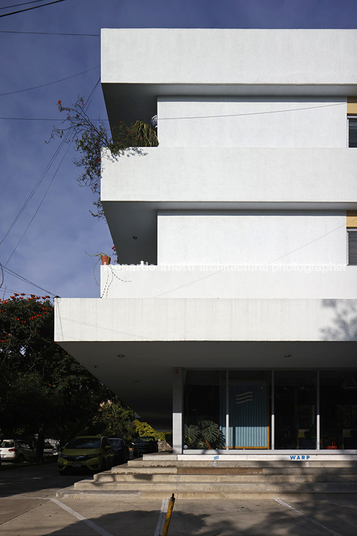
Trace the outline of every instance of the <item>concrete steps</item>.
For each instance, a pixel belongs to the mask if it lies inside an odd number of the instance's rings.
[[[108,494],[134,494],[146,498],[168,498],[174,493],[176,498],[187,499],[205,499],[226,498],[237,499],[258,498],[262,499],[320,494],[332,497],[344,494],[357,499],[357,461],[308,462],[272,461],[259,462],[255,461],[179,461],[173,456],[165,458],[146,454],[143,458],[131,460],[126,464],[112,468],[112,470],[94,475],[93,480],[85,480],[75,483],[71,496],[96,495],[104,497]]]

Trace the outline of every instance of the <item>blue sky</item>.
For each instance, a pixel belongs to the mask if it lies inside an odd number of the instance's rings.
[[[112,242],[106,223],[93,218],[89,213],[94,197],[88,189],[79,187],[76,179],[80,170],[72,163],[75,155],[70,146],[61,147],[58,139],[46,145],[54,124],[60,125],[61,116],[57,109],[58,99],[65,105],[75,102],[79,96],[87,97],[94,91],[88,114],[94,119],[106,119],[106,114],[100,84],[100,28],[156,27],[177,28],[321,28],[353,29],[357,27],[357,0],[240,0],[66,0],[45,6],[50,0],[0,0],[0,148],[1,152],[0,239],[0,257],[4,278],[0,269],[0,298],[8,297],[15,292],[42,295],[49,293],[63,297],[99,297],[99,268],[93,255],[101,251],[111,251]],[[36,9],[7,15],[31,7]]]

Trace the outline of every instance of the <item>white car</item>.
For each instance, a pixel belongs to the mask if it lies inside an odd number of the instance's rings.
[[[31,447],[29,443],[25,441],[17,439],[4,439],[0,445],[0,455],[2,461],[22,462],[28,460],[35,459],[36,455],[36,449]]]

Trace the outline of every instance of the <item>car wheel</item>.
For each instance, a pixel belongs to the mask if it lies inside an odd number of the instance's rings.
[[[17,462],[19,463],[23,463],[24,461],[24,456],[23,454],[19,454],[18,459],[17,457]]]

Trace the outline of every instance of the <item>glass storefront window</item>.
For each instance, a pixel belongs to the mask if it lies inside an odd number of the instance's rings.
[[[357,449],[357,373],[354,371],[320,371],[320,404],[321,426],[321,449]]]
[[[314,450],[318,448],[317,433],[317,416],[319,411],[320,449],[357,449],[357,371],[315,370],[298,370],[274,370],[274,389],[271,382],[272,371],[248,370],[210,371],[187,371],[184,396],[184,449],[235,449]],[[271,435],[272,412],[274,419],[274,447]]]
[[[254,371],[229,371],[229,440],[228,445],[230,449],[270,449],[270,372],[256,370]]]
[[[226,445],[225,434],[224,435],[225,425],[226,387],[226,371],[187,371],[184,399],[184,447],[190,449],[224,449]]]
[[[275,390],[275,448],[291,450],[300,449],[316,449],[316,418],[317,388],[316,383],[317,375],[316,371],[296,371],[287,370],[283,371],[275,371],[274,378]]]

